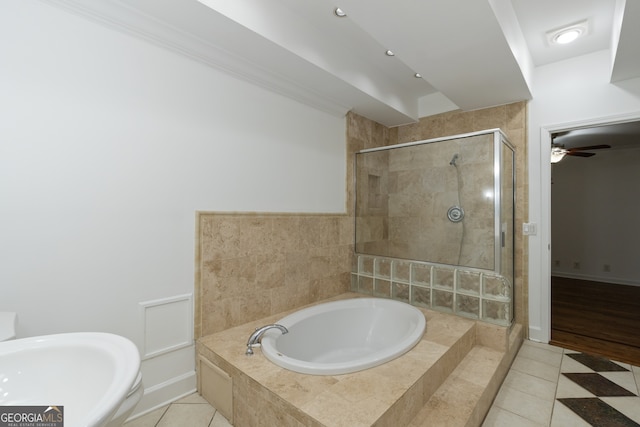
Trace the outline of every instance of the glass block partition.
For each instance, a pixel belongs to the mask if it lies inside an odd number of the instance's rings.
[[[507,278],[494,272],[433,263],[364,255],[356,255],[357,262],[352,273],[351,291],[383,298],[388,298],[405,302],[417,306],[462,316],[504,326],[510,325],[513,317],[512,302],[512,285]]]

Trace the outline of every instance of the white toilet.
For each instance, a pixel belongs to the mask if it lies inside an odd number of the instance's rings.
[[[142,382],[142,375],[139,371],[135,382],[125,400],[120,406],[113,418],[105,427],[120,427],[131,414],[141,399],[144,393],[144,388]],[[0,312],[0,342],[15,339],[16,337],[17,314],[12,312]]]

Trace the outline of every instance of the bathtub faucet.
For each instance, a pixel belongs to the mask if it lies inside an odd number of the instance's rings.
[[[276,324],[267,325],[254,329],[256,330],[252,333],[247,342],[247,349],[245,354],[249,356],[254,354],[252,347],[260,345],[260,341],[264,333],[268,330],[274,328],[278,329],[284,334],[288,333],[288,329],[282,325]]]

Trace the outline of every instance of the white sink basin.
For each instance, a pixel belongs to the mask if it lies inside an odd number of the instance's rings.
[[[131,389],[140,368],[140,357],[136,346],[129,340],[121,336],[104,333],[69,333],[27,338],[4,342],[0,342],[0,406],[22,406],[41,405],[64,406],[64,425],[70,427],[93,427],[104,426],[111,418],[124,400]]]

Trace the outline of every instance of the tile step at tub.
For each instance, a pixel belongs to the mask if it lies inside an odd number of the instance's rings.
[[[466,356],[431,397],[407,427],[432,427],[437,426],[458,427],[467,427],[480,426],[504,377],[501,372],[509,367],[510,362],[504,353],[488,347],[476,345]]]

